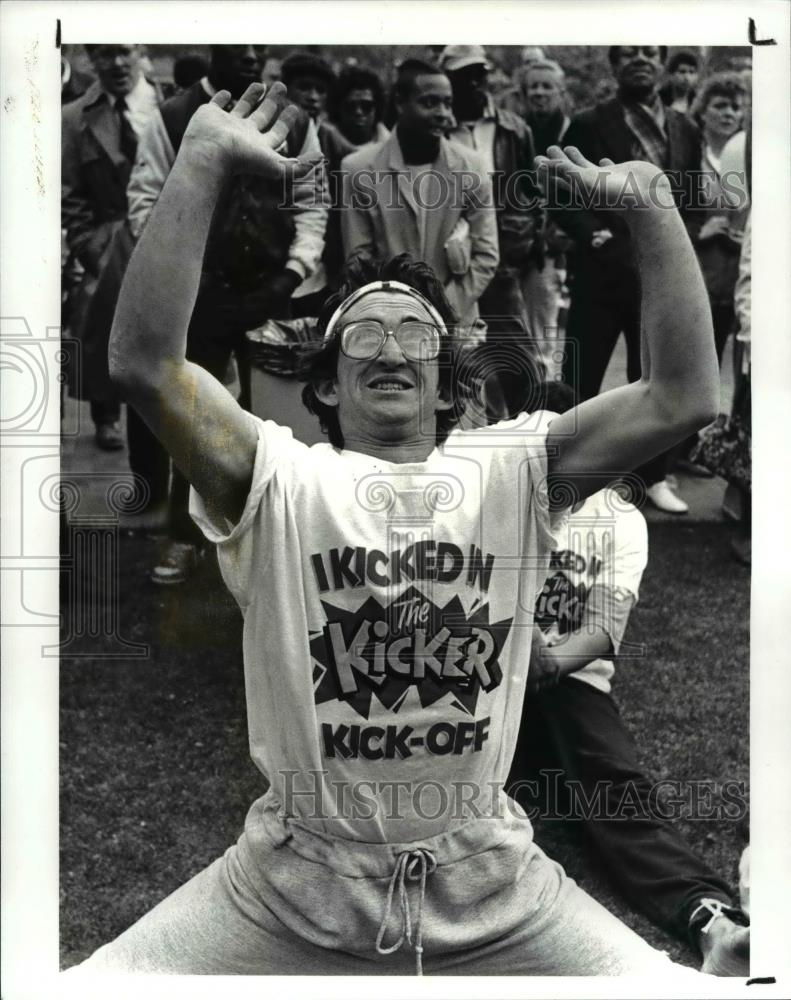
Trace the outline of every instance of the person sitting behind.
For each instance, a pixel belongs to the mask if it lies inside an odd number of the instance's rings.
[[[530,797],[540,808],[545,776],[562,771],[557,791],[563,798],[563,813],[582,821],[587,840],[612,882],[632,905],[660,927],[695,947],[702,954],[702,971],[722,976],[749,975],[749,927],[731,889],[692,849],[652,803],[653,783],[640,766],[638,750],[610,692],[615,663],[648,559],[648,533],[644,515],[616,487],[604,489],[576,503],[557,534],[548,575],[536,602],[535,656],[508,785],[526,806],[528,801],[517,789],[527,790],[531,781],[539,795]],[[547,382],[536,392],[543,408],[563,414],[577,404],[574,391],[563,383]],[[577,793],[597,809],[576,812]],[[628,793],[630,809],[618,809]]]

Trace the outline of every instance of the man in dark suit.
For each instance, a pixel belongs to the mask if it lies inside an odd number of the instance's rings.
[[[572,207],[556,212],[557,221],[575,241],[572,294],[567,330],[568,347],[563,380],[577,387],[583,400],[597,394],[619,335],[623,332],[627,347],[627,375],[630,382],[640,378],[640,290],[635,259],[629,234],[620,214],[605,208],[589,209]],[[693,190],[693,173],[700,170],[700,143],[697,129],[685,116],[663,105],[657,89],[667,51],[663,46],[612,46],[608,53],[618,87],[616,96],[574,116],[563,141],[565,146],[575,146],[593,163],[607,157],[617,163],[638,159],[652,162],[668,171],[676,200],[683,213],[685,204],[680,195]],[[688,507],[670,488],[665,479],[668,459],[662,455],[640,469],[653,505],[671,513],[685,513]],[[687,228],[694,224],[694,214],[686,213]]]
[[[79,98],[63,106],[62,123],[62,223],[70,251],[85,271],[76,294],[70,323],[72,335],[81,345],[79,380],[72,378],[72,390],[91,400],[91,415],[95,425],[97,446],[108,451],[124,447],[118,427],[120,400],[108,377],[107,364],[108,323],[98,322],[94,300],[104,270],[114,251],[115,239],[127,216],[126,187],[136,152],[138,135],[159,102],[159,92],[141,73],[139,48],[133,45],[86,45],[97,79]]]

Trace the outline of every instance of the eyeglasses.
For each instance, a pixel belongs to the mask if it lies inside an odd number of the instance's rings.
[[[340,349],[348,359],[359,361],[376,359],[383,348],[388,336],[393,336],[407,359],[414,361],[431,361],[437,358],[440,351],[441,335],[439,329],[429,322],[404,320],[395,330],[387,331],[379,320],[361,320],[350,323],[343,328],[340,339]]]

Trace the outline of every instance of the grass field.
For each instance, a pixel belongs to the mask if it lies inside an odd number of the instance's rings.
[[[248,806],[266,787],[248,757],[241,652],[241,617],[221,583],[213,557],[206,560],[197,578],[169,592],[149,583],[147,574],[156,554],[156,541],[126,538],[121,541],[122,572],[119,619],[123,638],[151,645],[148,659],[103,661],[101,644],[96,647],[97,658],[61,662],[61,958],[65,968],[119,933],[163,897],[222,853],[239,835]],[[626,640],[646,645],[646,658],[624,661],[616,673],[615,694],[627,724],[636,737],[647,772],[659,779],[749,780],[749,573],[730,560],[725,525],[675,523],[650,526],[651,558]],[[654,944],[686,964],[695,964],[695,954],[653,927],[616,897],[573,831],[539,827],[536,838],[592,894]],[[682,831],[713,868],[733,881],[746,834],[746,820],[680,822]]]

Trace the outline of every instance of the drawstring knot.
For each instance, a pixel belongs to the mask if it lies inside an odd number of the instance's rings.
[[[437,864],[432,852],[426,849],[419,848],[409,851],[405,851],[398,855],[390,881],[383,915],[376,941],[376,949],[379,954],[386,955],[398,951],[406,940],[409,944],[413,944],[416,958],[416,975],[422,975],[422,915],[427,877],[436,870]],[[401,923],[399,937],[392,945],[385,947],[383,943],[389,920],[396,886],[401,913]],[[414,925],[412,920],[407,887],[407,881],[419,882],[419,893]]]

